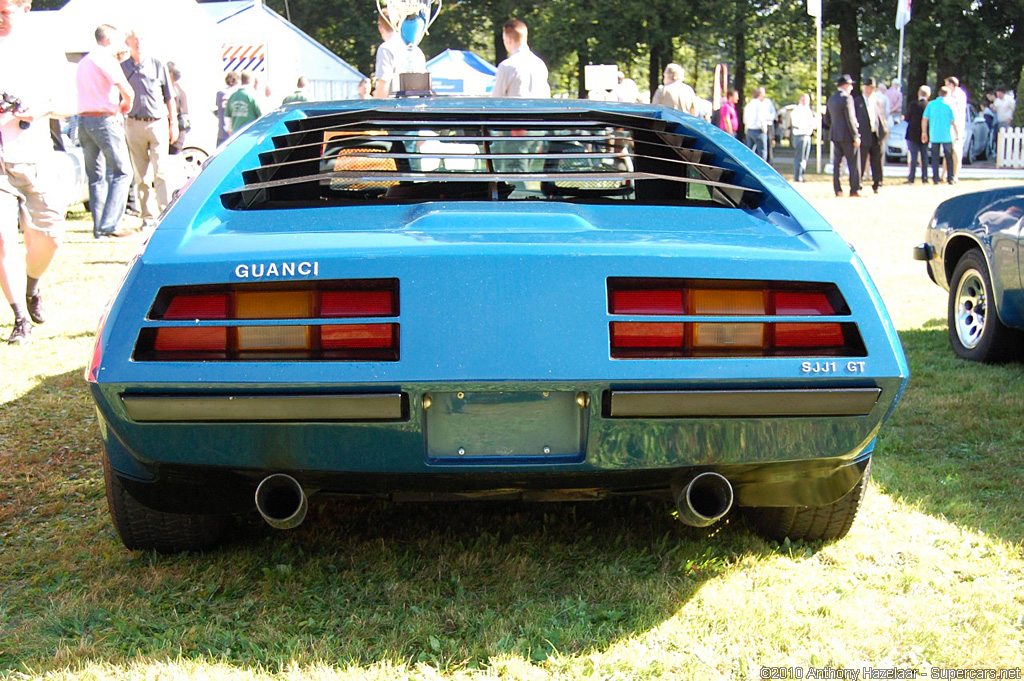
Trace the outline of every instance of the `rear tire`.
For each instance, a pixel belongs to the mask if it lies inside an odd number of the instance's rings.
[[[203,551],[218,544],[230,524],[230,516],[211,515],[173,514],[155,510],[141,504],[128,493],[121,480],[112,469],[107,456],[103,454],[103,467],[108,505],[115,528],[123,544],[130,550],[154,550],[161,553],[176,553],[184,551]]]
[[[991,280],[986,261],[979,249],[975,248],[966,252],[957,263],[950,281],[948,304],[948,331],[952,349],[957,356],[967,360],[981,362],[996,362],[1008,360],[1013,352],[1014,341],[1020,336],[1014,330],[1004,325],[998,317]]]
[[[746,509],[746,517],[758,534],[766,538],[780,541],[788,538],[792,541],[828,541],[840,539],[846,535],[852,525],[865,491],[870,472],[870,461],[856,486],[842,498],[829,505],[817,507],[763,507]]]

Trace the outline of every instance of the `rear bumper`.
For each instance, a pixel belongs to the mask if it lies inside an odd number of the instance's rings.
[[[470,474],[441,472],[417,475],[283,471],[297,479],[313,502],[334,498],[383,498],[401,502],[462,501],[482,500],[553,501],[598,500],[619,495],[653,495],[671,499],[672,483],[709,470],[725,476],[733,486],[737,505],[750,507],[821,506],[836,502],[854,488],[870,460],[871,447],[853,460],[833,459],[757,464],[689,467],[636,471],[551,472],[483,473]],[[261,471],[173,465],[153,468],[154,478],[145,482],[119,475],[128,492],[145,506],[171,513],[207,514],[218,513],[242,513],[253,510],[256,487],[268,473]]]
[[[697,472],[716,471],[735,486],[737,504],[749,506],[825,505],[839,499],[857,484],[881,424],[898,395],[902,382],[895,379],[870,385],[837,381],[832,387],[744,388],[707,390],[591,384],[381,386],[378,391],[281,393],[228,390],[141,392],[136,388],[93,385],[107,457],[131,494],[148,506],[171,512],[239,512],[251,509],[256,486],[265,475],[285,472],[298,480],[312,497],[347,495],[411,499],[479,498],[586,499],[626,493],[668,493],[674,481]]]

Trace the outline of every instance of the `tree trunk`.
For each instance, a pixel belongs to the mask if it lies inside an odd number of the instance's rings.
[[[590,60],[588,55],[583,52],[577,52],[577,62],[578,90],[577,97],[580,99],[586,99],[588,96],[588,91],[586,90],[585,75],[585,66]]]
[[[734,44],[733,86],[739,93],[738,109],[739,127],[738,127],[740,139],[744,139],[745,133],[742,112],[746,102],[747,90],[746,35],[745,17],[748,6],[743,0],[736,0],[736,10],[737,14],[735,19]]]
[[[670,39],[659,38],[651,42],[650,46],[649,75],[649,83],[650,91],[652,96],[657,89],[662,83],[662,79],[665,66],[670,63],[672,48]]]
[[[1016,24],[1011,34],[1011,42],[1014,48],[1010,54],[1006,72],[1010,79],[1003,86],[1009,89],[1016,89],[1017,84],[1013,81],[1021,72],[1024,67],[1024,25]]]
[[[495,53],[495,64],[500,64],[508,56],[504,45],[503,36],[503,23],[496,23],[493,36]]]
[[[834,4],[833,8],[838,28],[838,35],[840,43],[840,66],[842,74],[849,74],[858,84],[861,79],[862,63],[857,10],[857,5],[847,0],[840,0]]]

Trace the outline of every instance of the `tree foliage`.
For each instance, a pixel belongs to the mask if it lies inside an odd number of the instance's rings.
[[[684,66],[685,78],[702,96],[710,97],[715,63],[728,64],[733,86],[745,93],[762,83],[777,103],[793,102],[799,93],[815,91],[815,25],[806,12],[806,0],[545,0],[448,0],[422,46],[428,57],[450,48],[471,50],[496,64],[506,56],[500,34],[505,20],[519,17],[530,26],[530,46],[548,62],[554,91],[583,97],[583,67],[589,63],[615,63],[630,76],[654,90],[667,63],[674,61]],[[947,75],[957,75],[975,99],[996,86],[1016,87],[1024,60],[1024,0],[914,0],[912,19],[906,28],[903,92],[914,92],[921,83],[935,84]],[[897,0],[824,0],[823,77],[827,94],[836,75],[849,72],[855,79],[870,75],[887,82],[898,74],[899,33],[894,26]],[[365,74],[371,74],[378,40],[374,0],[287,0],[293,22]],[[283,15],[285,0],[265,0],[271,8]],[[62,0],[34,0],[37,7],[61,4]]]

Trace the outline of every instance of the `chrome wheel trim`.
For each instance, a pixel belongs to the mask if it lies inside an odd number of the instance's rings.
[[[980,342],[984,333],[987,311],[987,293],[983,277],[977,269],[970,269],[965,271],[958,282],[955,297],[956,306],[954,324],[959,341],[966,349],[974,349]]]

